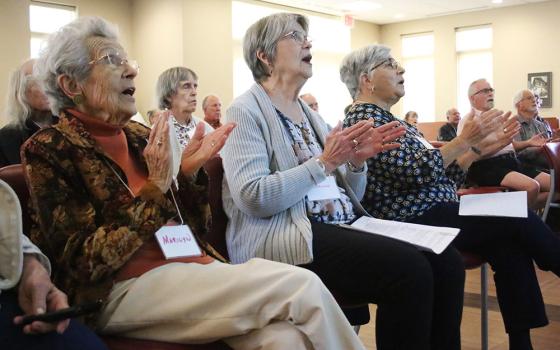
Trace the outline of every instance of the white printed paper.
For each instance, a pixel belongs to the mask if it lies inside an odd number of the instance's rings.
[[[176,225],[174,226],[163,226],[154,234],[166,259],[169,259],[181,257],[202,256],[202,252],[188,225]]]
[[[363,216],[350,225],[341,225],[341,226],[369,233],[383,236],[406,242],[411,244],[422,250],[426,250],[438,254],[445,250],[458,234],[460,230],[458,228],[440,227],[391,221]]]
[[[527,218],[528,214],[527,201],[527,191],[517,191],[515,192],[502,192],[483,194],[463,195],[460,199],[459,215],[464,216],[486,216],[509,217],[516,217]]]
[[[328,176],[325,180],[312,188],[307,194],[308,199],[312,201],[326,200],[331,199],[337,199],[341,197],[340,191],[336,183],[336,180],[334,176]]]

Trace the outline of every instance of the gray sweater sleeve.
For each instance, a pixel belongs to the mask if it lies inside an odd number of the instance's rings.
[[[252,111],[245,106],[235,105],[228,109],[226,116],[227,122],[236,122],[237,126],[233,131],[221,152],[224,169],[233,200],[240,210],[249,215],[259,217],[269,217],[289,209],[297,203],[303,200],[306,194],[311,188],[325,179],[323,171],[313,158],[300,165],[295,164],[292,168],[285,170],[279,170],[275,161],[277,157],[296,157],[292,155],[281,155],[275,154],[266,139],[267,128],[258,116],[259,110]]]

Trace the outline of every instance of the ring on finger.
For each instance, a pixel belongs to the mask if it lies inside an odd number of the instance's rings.
[[[507,128],[504,128],[503,131],[505,133],[507,133]]]
[[[216,142],[214,141],[211,142],[211,147],[214,147],[216,144]]]
[[[355,148],[358,146],[359,142],[355,139],[352,140],[354,147]]]
[[[164,143],[163,142],[162,138],[159,138],[156,143],[159,147],[160,146]]]

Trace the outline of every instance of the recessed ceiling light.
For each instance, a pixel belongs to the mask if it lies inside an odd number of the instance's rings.
[[[502,0],[492,0],[492,3],[496,4],[500,4],[504,1]]]
[[[399,19],[401,19],[405,17],[405,14],[399,13],[395,15],[394,18]]]

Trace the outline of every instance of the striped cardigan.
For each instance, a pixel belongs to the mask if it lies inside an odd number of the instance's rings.
[[[229,256],[233,263],[242,263],[254,257],[258,257],[296,265],[312,262],[312,239],[311,224],[307,216],[305,201],[305,194],[313,187],[324,180],[325,176],[320,166],[313,158],[299,165],[292,147],[291,139],[279,118],[269,97],[261,85],[255,84],[245,93],[237,98],[228,109],[225,118],[227,122],[236,122],[237,126],[233,131],[221,152],[224,170],[223,197],[224,209],[229,219],[226,235]],[[347,171],[345,165],[336,170],[337,183],[346,190],[353,203],[356,213],[364,215],[365,211],[358,202],[365,192],[367,168],[358,173]],[[324,145],[327,129],[326,123],[304,103],[299,101],[320,142]]]

